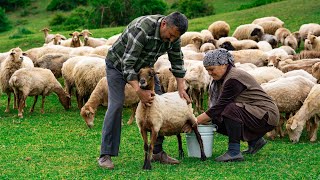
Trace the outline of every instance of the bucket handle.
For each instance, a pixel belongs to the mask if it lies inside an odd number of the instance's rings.
[[[213,131],[217,131],[218,129],[218,125],[214,124],[213,123],[214,128]]]

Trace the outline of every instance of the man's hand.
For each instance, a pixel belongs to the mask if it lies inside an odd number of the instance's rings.
[[[185,88],[185,80],[182,78],[176,78],[178,90],[180,97],[186,99],[186,100],[188,104],[191,103],[191,100],[188,94],[186,93]]]
[[[146,104],[147,106],[151,106],[152,101],[153,102],[155,94],[153,91],[149,90],[147,90],[139,89],[137,92],[138,96],[142,103]]]
[[[187,104],[191,103],[191,99],[190,98],[186,92],[185,90],[179,90],[179,93],[180,97],[186,99],[187,103]]]

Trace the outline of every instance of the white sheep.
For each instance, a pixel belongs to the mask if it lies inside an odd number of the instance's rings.
[[[99,46],[95,48],[91,51],[89,55],[95,54],[98,55],[106,57],[108,53],[109,48],[111,48],[111,46],[109,45],[101,45],[103,46]]]
[[[212,34],[209,30],[205,29],[203,31],[202,29],[200,33],[203,35],[203,39],[204,43],[214,43],[214,38]]]
[[[310,34],[307,36],[307,40],[308,38],[310,45],[311,43],[311,48],[310,50],[320,51],[320,36],[318,37],[314,35]]]
[[[200,50],[200,46],[204,43],[204,38],[203,34],[202,34],[199,32],[186,32],[180,37],[181,41],[181,45],[182,47],[187,45],[189,44],[193,44],[197,43],[196,44],[199,48]]]
[[[312,34],[316,36],[320,36],[320,25],[315,23],[310,23],[308,24],[304,24],[300,26],[299,32],[302,39],[304,40],[306,39],[308,34]]]
[[[222,37],[227,37],[229,33],[230,29],[230,27],[228,23],[224,21],[217,21],[213,22],[210,26],[209,24],[208,30],[213,34],[211,35],[215,38],[213,39],[220,39]]]
[[[18,115],[21,119],[23,116],[23,109],[25,106],[26,97],[30,96],[35,96],[33,104],[29,112],[33,112],[38,96],[42,94],[42,99],[41,112],[44,113],[44,105],[45,97],[49,95],[51,92],[55,92],[58,95],[60,103],[62,104],[65,109],[68,109],[70,98],[68,94],[64,91],[61,85],[54,76],[50,70],[41,68],[23,68],[16,71],[12,76],[9,81],[10,86],[12,87],[19,103]]]
[[[201,154],[201,160],[205,160],[206,158],[204,151],[203,144],[201,137],[198,131],[197,126],[191,127],[195,122],[195,117],[193,113],[192,106],[191,104],[187,104],[186,100],[179,96],[178,92],[172,92],[159,95],[155,95],[151,106],[147,106],[140,101],[137,108],[136,113],[136,121],[143,139],[144,143],[145,159],[143,169],[151,169],[151,162],[154,145],[157,136],[160,135],[164,136],[177,135],[179,144],[179,156],[183,156],[183,152],[180,133],[188,131],[192,128],[196,135],[200,146]],[[148,89],[154,91],[154,75],[157,73],[151,68],[144,68],[139,71],[139,86],[144,89]],[[151,141],[148,147],[148,138],[147,131],[151,132]]]
[[[205,53],[201,52],[197,52],[190,50],[182,50],[184,56],[183,57],[184,60],[195,60],[202,61],[204,57]]]
[[[284,49],[280,48],[276,48],[274,49],[273,49],[269,51],[265,52],[265,55],[266,53],[268,57],[275,56],[279,57],[281,60],[288,59],[289,55],[288,54]]]
[[[83,42],[81,41],[80,36],[83,36],[77,31],[73,31],[75,32],[68,34],[73,37],[66,40],[61,41],[61,45],[63,46],[70,47],[78,47],[83,46]]]
[[[106,45],[113,45],[121,35],[121,33],[114,35],[108,38],[108,39],[106,43]]]
[[[87,57],[75,64],[73,69],[72,76],[73,76],[78,95],[77,97],[78,107],[80,109],[81,109],[83,105],[87,100],[97,84],[100,80],[102,78],[106,76],[106,70],[105,59],[103,59],[95,57]]]
[[[51,70],[55,77],[58,78],[62,76],[61,71],[63,63],[69,59],[71,57],[67,54],[51,53],[49,53],[39,58],[34,65],[36,66],[34,67],[40,67],[42,68]]]
[[[81,109],[80,114],[82,116],[86,123],[89,128],[92,128],[94,125],[94,117],[96,113],[97,109],[99,105],[107,106],[108,104],[108,85],[106,77],[103,77],[98,83],[93,91],[90,96],[90,97],[86,103]],[[124,106],[129,107],[131,107],[132,111],[131,115],[127,123],[128,124],[132,124],[132,123],[134,119],[136,108],[140,99],[139,98],[132,86],[128,84],[126,84],[125,89],[125,97]]]
[[[234,59],[235,62],[246,63],[251,63],[257,66],[263,66],[268,63],[267,62],[268,55],[264,52],[260,50],[252,49],[246,49],[248,50],[231,51],[229,52],[233,55]]]
[[[274,16],[270,16],[268,17],[264,17],[255,19],[255,20],[251,23],[256,24],[267,21],[272,21],[280,23],[283,27],[284,23],[284,22],[278,18]]]
[[[252,70],[247,71],[250,75],[254,77],[256,81],[260,84],[265,83],[273,79],[281,77],[284,73],[278,69],[274,67],[267,67],[263,66],[265,67],[258,67]]]
[[[236,50],[253,49],[258,49],[257,41],[256,43],[255,41],[248,39],[244,40],[230,41],[232,42],[228,41],[226,41],[220,45],[220,48],[223,48],[229,50]]]
[[[40,30],[44,32],[44,36],[45,42],[46,44],[50,42],[54,39],[55,35],[54,34],[50,34],[47,32],[52,31],[48,28],[43,28],[45,29]]]
[[[82,32],[80,33],[83,37],[84,41],[84,46],[96,47],[104,45],[107,43],[107,39],[103,38],[98,38],[88,37],[93,35],[92,34],[88,29],[84,29],[86,30],[82,30]]]
[[[44,55],[50,53],[58,53],[69,54],[72,49],[73,48],[67,47],[66,47],[59,45],[50,45],[46,46],[35,48],[30,49],[26,51],[25,52],[26,56],[28,56],[35,64],[37,60]]]
[[[207,51],[216,49],[214,45],[215,44],[209,43],[206,43],[202,44],[200,48],[200,52],[207,52]]]
[[[291,31],[286,28],[279,28],[275,33],[275,35],[279,43],[280,42],[283,46],[285,38],[291,34]]]
[[[232,36],[239,40],[247,39],[251,39],[252,40],[257,41],[261,40],[262,35],[264,34],[264,28],[256,24],[244,24],[239,26],[238,26],[234,32]]]
[[[235,62],[235,67],[239,69],[241,69],[245,71],[248,71],[253,70],[257,68],[257,66],[251,63],[241,63],[237,62],[236,64]]]
[[[21,68],[23,60],[23,54],[22,50],[18,47],[10,50],[10,53],[6,58],[1,64],[0,73],[0,84],[2,92],[7,94],[8,98],[7,100],[7,104],[5,112],[10,112],[10,108],[11,92],[13,92],[13,90],[10,86],[9,84],[9,80],[14,72]],[[15,97],[14,95],[14,107],[16,110],[17,106],[16,95]]]
[[[283,23],[278,22],[274,21],[265,21],[261,22],[255,24],[262,26],[260,27],[263,27],[264,31],[264,33],[274,35],[277,29],[281,28],[282,26],[283,28]]]
[[[273,47],[271,48],[276,48],[278,45],[278,40],[275,35],[265,34],[263,34],[260,41],[258,42],[262,41],[266,41]]]
[[[285,46],[282,46],[278,47],[284,50],[285,50],[288,55],[295,55],[296,53],[294,49],[292,47],[284,45]]]
[[[52,37],[51,41],[44,45],[62,45],[62,41],[66,40],[67,38],[64,36],[60,34],[55,34],[53,38]]]
[[[308,79],[314,83],[316,84],[317,83],[317,79],[312,75],[304,70],[300,69],[296,70],[289,71],[283,74],[281,77],[282,78],[290,77],[295,76],[301,76]]]
[[[280,113],[286,113],[286,118],[281,116],[280,115],[280,120],[279,124],[275,130],[267,135],[268,136],[273,139],[279,133],[282,138],[284,134],[282,127],[285,120],[291,113],[295,113],[302,105],[304,101],[308,95],[311,89],[315,84],[308,79],[301,76],[293,76],[291,77],[283,78],[279,78],[275,81],[269,81],[271,82],[261,84],[261,86],[268,95],[273,99],[276,104],[278,108]]]
[[[232,41],[237,41],[237,39],[233,37],[222,37],[216,41],[214,45],[216,46],[214,47],[220,47],[220,45],[227,41],[231,42]]]
[[[312,76],[316,78],[317,79],[317,83],[320,83],[320,62],[315,63],[312,67]]]
[[[313,87],[304,101],[302,106],[294,116],[288,119],[286,126],[286,127],[290,140],[295,143],[299,141],[303,128],[308,120],[313,116],[318,116],[314,118],[314,124],[315,125],[311,126],[311,130],[309,133],[309,137],[311,142],[315,142],[317,138],[317,133],[320,121],[319,122],[320,106],[320,102],[318,98],[320,97],[320,85],[318,84],[314,86]]]
[[[259,50],[261,50],[265,52],[272,50],[272,48],[271,44],[266,41],[259,41],[257,44]]]
[[[295,50],[298,48],[298,42],[296,38],[293,34],[291,34],[287,36],[284,40],[284,41],[283,45],[288,46],[289,46]]]

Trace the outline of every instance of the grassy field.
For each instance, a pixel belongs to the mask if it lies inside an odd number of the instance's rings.
[[[179,165],[165,165],[153,162],[153,171],[142,171],[144,156],[142,139],[135,123],[131,125],[125,124],[131,114],[129,110],[125,109],[123,117],[122,136],[119,157],[113,158],[116,169],[112,171],[101,169],[96,162],[99,155],[101,132],[104,115],[106,107],[99,107],[95,120],[95,126],[89,130],[81,117],[74,101],[70,110],[65,111],[59,102],[57,96],[53,94],[46,98],[45,109],[45,114],[40,114],[40,98],[33,114],[28,112],[33,99],[29,96],[23,119],[18,118],[17,111],[12,109],[10,113],[4,113],[7,95],[2,94],[0,98],[0,179],[320,179],[320,144],[318,139],[316,143],[310,143],[304,131],[298,144],[292,144],[287,137],[269,142],[263,150],[254,156],[246,155],[244,162],[232,163],[218,163],[214,161],[215,157],[225,152],[227,147],[227,138],[218,134],[214,134],[213,156],[203,163],[197,158],[184,157]],[[266,16],[277,16],[285,22],[285,26],[292,31],[298,30],[301,24],[313,22],[320,23],[320,1],[314,0],[307,1],[303,0],[289,0],[241,11],[229,12],[235,10],[235,8],[216,15],[190,20],[190,31],[197,31],[205,28],[215,20],[226,20],[231,26],[232,32],[239,24],[250,23],[256,18]],[[9,39],[8,37],[18,29],[0,34],[0,52],[4,52],[19,45],[23,50],[43,45],[43,34],[38,30],[47,25],[50,14],[46,14],[38,10],[33,17],[37,20],[18,27],[25,27],[35,33],[19,39]],[[164,148],[167,153],[177,158],[178,154],[177,141],[175,137],[166,137]],[[123,27],[116,28],[92,29],[95,37],[108,37],[121,31]],[[25,18],[20,18],[15,14],[10,14],[10,17],[15,17],[15,21],[21,21]],[[183,147],[187,156],[186,142],[183,134]],[[228,0],[225,9],[232,6],[233,2]],[[36,7],[45,7],[45,2],[41,1]],[[246,143],[241,143],[241,150],[246,149]],[[58,32],[65,35],[70,32]],[[217,7],[220,2],[222,7],[222,1],[218,0]]]

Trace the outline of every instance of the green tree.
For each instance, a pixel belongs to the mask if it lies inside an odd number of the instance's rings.
[[[52,0],[48,6],[47,5],[47,10],[50,11],[60,10],[64,11],[68,11],[73,9],[81,5],[87,5],[87,0]]]
[[[0,24],[1,24],[0,28],[0,32],[3,32],[11,29],[11,25],[9,20],[5,13],[5,8],[4,10],[1,6],[0,9]]]
[[[205,0],[196,0],[198,1],[190,0],[180,0],[177,2],[172,4],[171,9],[176,10],[177,10],[183,13],[189,18],[193,18],[205,16],[214,14],[214,7],[209,3]]]

